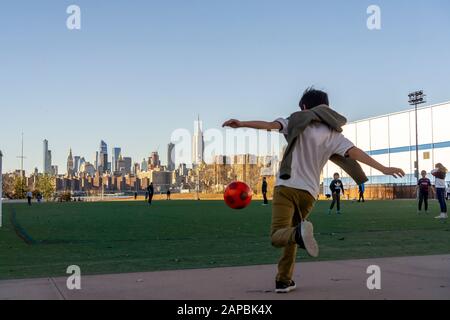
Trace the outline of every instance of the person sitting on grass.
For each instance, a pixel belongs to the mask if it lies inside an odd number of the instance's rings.
[[[302,111],[294,113],[288,118],[280,118],[272,122],[258,121],[241,121],[234,119],[226,121],[222,126],[234,128],[250,128],[266,130],[277,130],[286,136],[288,143],[279,171],[273,197],[272,210],[271,243],[275,247],[284,249],[283,253],[278,265],[278,272],[275,283],[276,287],[275,293],[287,293],[297,288],[293,278],[294,269],[296,260],[297,246],[305,250],[310,256],[317,257],[319,253],[319,249],[313,233],[313,226],[307,219],[313,207],[320,190],[320,180],[321,172],[328,161],[331,160],[347,172],[358,184],[366,182],[367,178],[357,160],[387,175],[398,177],[404,177],[404,170],[384,166],[357,147],[342,134],[342,128],[346,123],[346,119],[335,111],[330,108],[327,93],[311,88],[305,91],[299,105]]]

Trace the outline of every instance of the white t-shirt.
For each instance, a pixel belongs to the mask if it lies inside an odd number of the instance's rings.
[[[435,187],[438,188],[442,188],[446,189],[446,186],[445,179],[442,179],[435,177],[434,176],[435,180]],[[433,169],[431,173],[433,174],[439,171],[437,169]]]
[[[307,191],[314,197],[318,196],[320,188],[320,178],[321,172],[331,156],[335,154],[345,156],[348,150],[355,146],[354,144],[340,133],[330,128],[322,123],[316,122],[309,125],[299,136],[293,149],[291,169],[291,178],[288,180],[282,180],[277,174],[277,186],[284,186]],[[279,133],[288,134],[288,119],[281,118],[276,120],[283,126]]]

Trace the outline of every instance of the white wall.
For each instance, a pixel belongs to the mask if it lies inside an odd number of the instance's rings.
[[[406,111],[351,123],[344,127],[344,135],[364,151],[377,153],[372,156],[384,165],[400,167],[409,175],[406,179],[399,180],[377,177],[371,179],[374,184],[383,181],[390,183],[415,183],[414,173],[415,147],[416,139],[415,134],[415,110]],[[418,109],[418,120],[419,145],[436,144],[450,142],[450,103],[441,104]],[[450,167],[450,146],[443,148],[432,148],[419,150],[419,169],[430,172],[437,162],[442,162],[445,166]],[[333,172],[342,172],[338,167],[329,162],[324,169],[323,176],[326,179],[332,178]],[[381,176],[381,173],[362,164],[364,170],[368,176]],[[378,154],[380,150],[392,150],[391,153]],[[430,159],[424,159],[424,153],[430,152]],[[403,152],[395,152],[396,148],[405,148]]]

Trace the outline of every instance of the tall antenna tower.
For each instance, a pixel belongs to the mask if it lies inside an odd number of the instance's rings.
[[[21,179],[23,179],[25,178],[24,167],[24,159],[26,159],[26,157],[24,155],[24,134],[22,131],[21,138],[21,155],[16,157],[21,160],[21,169],[20,176],[21,174]],[[23,180],[21,181],[22,195],[24,192],[24,181]]]
[[[21,155],[16,157],[21,160],[21,175],[24,175],[24,159],[26,159],[26,157],[24,155],[24,134],[22,131],[21,136]]]

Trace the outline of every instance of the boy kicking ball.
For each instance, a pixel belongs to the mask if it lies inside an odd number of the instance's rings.
[[[302,111],[294,113],[288,119],[280,118],[272,122],[258,121],[245,122],[233,119],[225,122],[223,127],[240,128],[250,128],[268,130],[277,130],[286,136],[288,143],[278,175],[273,198],[271,236],[273,246],[284,249],[283,254],[278,264],[278,273],[276,277],[276,293],[287,293],[297,288],[293,278],[297,247],[305,250],[311,257],[317,257],[319,253],[319,247],[314,237],[313,226],[307,219],[319,194],[321,170],[330,159],[345,171],[359,184],[366,182],[367,178],[357,161],[361,162],[376,169],[384,174],[396,177],[404,177],[404,171],[398,168],[389,168],[382,165],[358,148],[350,141],[342,135],[342,128],[346,123],[346,119],[329,107],[328,95],[324,92],[312,89],[306,89],[299,105]]]

